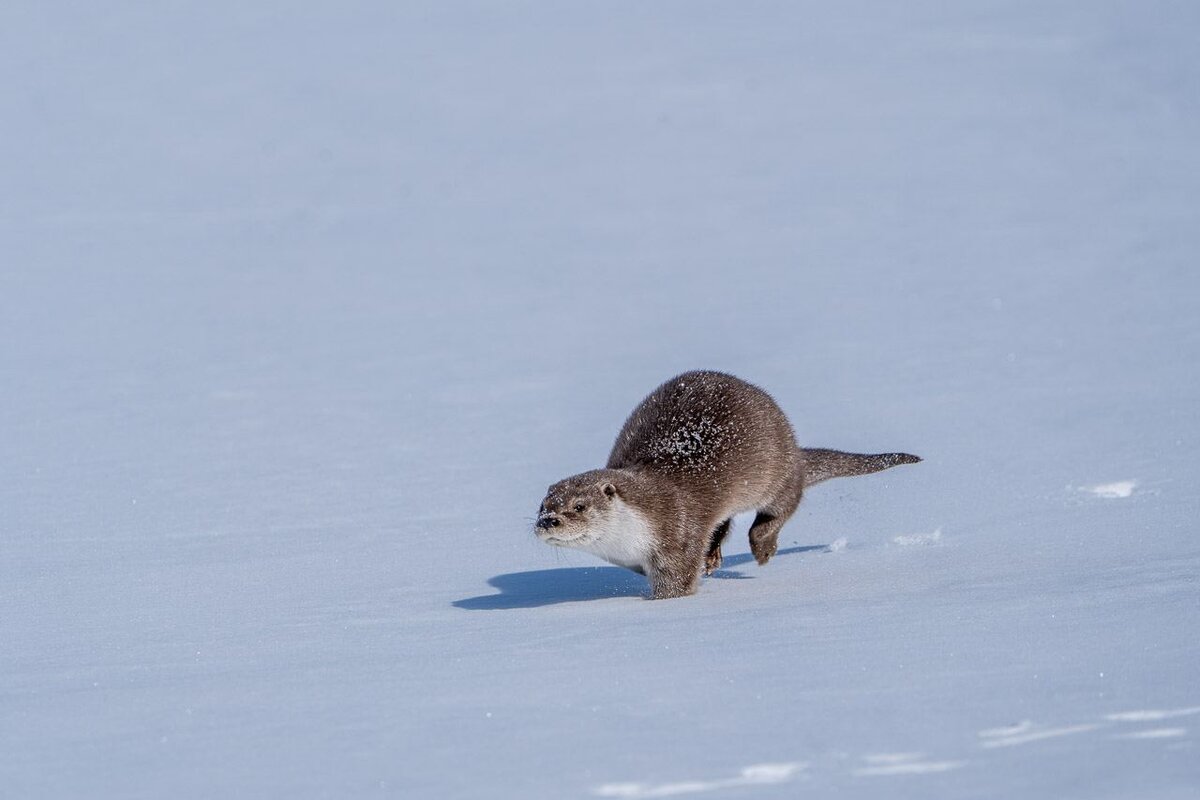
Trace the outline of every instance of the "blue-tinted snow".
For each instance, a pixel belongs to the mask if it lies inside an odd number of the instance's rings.
[[[0,787],[11,797],[795,797],[1193,797],[1200,786],[1200,466],[1200,225],[1200,13],[1193,3],[374,3],[6,4],[0,15],[0,451]],[[813,489],[764,570],[745,555],[744,522],[733,532],[726,567],[690,599],[646,603],[640,576],[536,543],[529,526],[546,484],[602,463],[625,415],[660,380],[695,367],[730,370],[772,391],[807,445],[918,452],[925,463]]]

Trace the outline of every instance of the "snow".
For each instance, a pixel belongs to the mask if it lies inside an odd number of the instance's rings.
[[[599,797],[642,798],[665,797],[757,785],[784,783],[788,781],[798,772],[804,769],[807,765],[802,763],[786,763],[784,764],[757,764],[742,769],[737,777],[705,781],[691,781],[653,785],[634,783],[607,784],[596,788],[592,793]]]
[[[1200,714],[1200,707],[1193,707],[1169,710],[1146,710],[1108,714],[1105,718],[1112,721],[1127,722],[1134,722],[1157,721],[1179,717]]]
[[[1087,487],[1084,489],[1097,497],[1108,499],[1116,499],[1127,498],[1132,496],[1137,485],[1137,480],[1127,480]]]
[[[1091,732],[1101,727],[1097,722],[1053,728],[1037,729],[1037,726],[1030,725],[1028,730],[1019,733],[1006,736],[997,736],[984,739],[980,744],[983,748],[1007,747],[1026,744],[1043,740]]]
[[[901,546],[926,545],[932,545],[941,543],[942,531],[940,527],[929,533],[923,533],[897,536],[892,539],[894,543]]]
[[[496,3],[6,4],[0,16],[4,109],[0,143],[0,787],[11,797],[338,797],[549,798],[608,796],[862,797],[1186,798],[1200,790],[1200,535],[1200,413],[1200,227],[1199,5],[1175,2],[939,3],[553,3]],[[694,367],[729,371],[771,391],[807,446],[918,454],[925,462],[815,487],[782,533],[778,557],[757,568],[738,519],[720,569],[689,599],[646,602],[644,577],[537,541],[531,523],[548,484],[602,464],[627,413],[664,378]],[[896,546],[896,538],[942,530],[937,546]]]
[[[1120,734],[1117,738],[1130,739],[1153,739],[1183,737],[1188,735],[1188,729],[1184,728],[1156,728],[1124,734]]]
[[[945,772],[965,766],[965,761],[921,761],[922,753],[911,754],[881,754],[865,756],[864,759],[869,765],[855,770],[854,775],[861,777],[868,776],[885,776]]]

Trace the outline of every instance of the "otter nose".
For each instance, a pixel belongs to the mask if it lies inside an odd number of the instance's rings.
[[[545,529],[560,526],[560,520],[556,517],[547,515],[539,518],[536,524],[538,528]]]

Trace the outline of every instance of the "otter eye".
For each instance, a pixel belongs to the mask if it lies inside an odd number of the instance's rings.
[[[575,512],[581,513],[586,510],[586,505],[582,503],[577,503],[574,507]]]

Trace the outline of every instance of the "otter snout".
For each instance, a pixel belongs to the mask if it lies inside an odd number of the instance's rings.
[[[536,523],[537,528],[545,530],[561,525],[561,520],[556,516],[547,514],[539,517]]]

